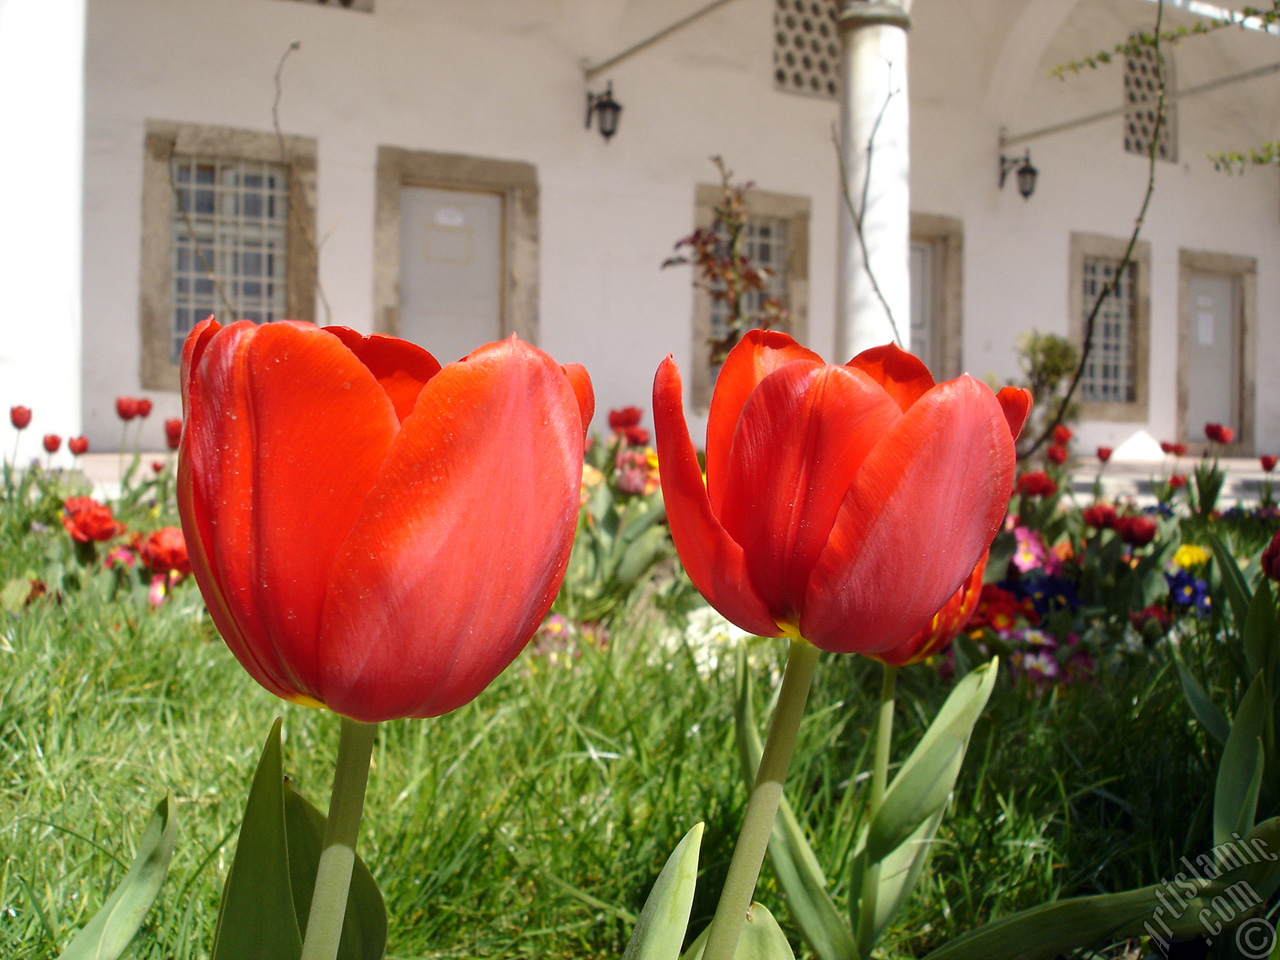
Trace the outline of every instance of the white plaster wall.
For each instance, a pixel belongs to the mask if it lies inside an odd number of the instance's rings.
[[[668,351],[687,369],[692,361],[690,271],[658,266],[692,226],[695,184],[715,181],[709,157],[718,154],[762,189],[811,197],[809,344],[829,356],[833,342],[837,170],[830,138],[838,105],[772,90],[771,0],[737,0],[617,66],[590,85],[598,91],[609,77],[624,108],[619,132],[610,143],[583,129],[582,59],[600,61],[701,6],[701,0],[430,0],[377,0],[374,16],[284,0],[88,0],[85,246],[85,421],[95,445],[115,440],[114,395],[138,392],[138,288],[143,131],[148,118],[271,130],[272,74],[290,40],[302,41],[285,66],[280,115],[284,132],[317,137],[322,284],[336,322],[371,327],[374,164],[378,145],[526,161],[537,166],[540,189],[540,345],[559,359],[586,362],[595,379],[600,409],[648,401],[653,371]],[[959,217],[964,227],[964,366],[975,375],[1013,373],[1013,342],[1026,329],[1067,330],[1068,242],[1072,230],[1124,236],[1137,210],[1144,181],[1144,162],[1123,152],[1119,119],[1036,141],[1031,150],[1042,177],[1031,201],[996,187],[999,128],[1020,131],[1119,104],[1118,67],[1062,82],[1045,77],[1053,65],[1121,39],[1133,25],[1149,25],[1155,7],[1140,0],[917,0],[911,37],[912,209]],[[1181,164],[1163,164],[1146,235],[1153,248],[1151,432],[1170,433],[1174,422],[1173,341],[1178,248],[1245,254],[1259,260],[1258,445],[1280,449],[1280,394],[1274,316],[1280,305],[1280,182],[1266,170],[1233,179],[1212,173],[1203,153],[1275,138],[1276,81],[1272,79],[1180,105]],[[1183,86],[1280,58],[1280,40],[1234,32],[1188,41],[1176,55]],[[1086,424],[1082,443],[1117,442],[1133,428]],[[158,397],[149,438],[159,446],[159,420],[178,411],[176,396]]]
[[[0,125],[5,145],[0,151],[0,377],[0,449],[8,460],[16,447],[7,419],[10,406],[21,404],[33,409],[33,418],[17,449],[20,463],[44,454],[40,438],[51,432],[64,438],[80,433],[79,407],[81,198],[84,71],[84,0],[0,0]]]

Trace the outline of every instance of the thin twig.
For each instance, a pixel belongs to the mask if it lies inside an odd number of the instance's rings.
[[[1148,177],[1143,201],[1125,250],[1114,272],[1112,279],[1107,282],[1097,297],[1085,321],[1080,359],[1068,388],[1058,406],[1056,414],[1051,418],[1033,444],[1020,455],[1020,459],[1030,458],[1044,445],[1064,418],[1073,396],[1083,376],[1091,350],[1096,319],[1106,298],[1114,293],[1131,262],[1149,207],[1155,184],[1160,133],[1165,121],[1165,95],[1166,91],[1163,58],[1160,47],[1160,38],[1165,0],[1158,0],[1154,43],[1157,90],[1156,118],[1152,130],[1148,151]]]
[[[868,199],[875,137],[892,99],[901,89],[890,89],[872,127],[865,150],[867,157],[860,197],[861,205],[860,209],[854,205],[849,186],[847,167],[842,145],[837,132],[833,126],[833,139],[836,149],[841,185],[841,192],[854,224],[854,230],[862,255],[863,265],[872,287],[888,318],[896,343],[900,346],[906,348],[901,336],[892,310],[879,285],[871,264],[863,228],[863,219]],[[892,77],[892,62],[886,64]]]
[[[272,118],[273,128],[277,136],[280,154],[283,161],[287,161],[288,157],[284,138],[279,120],[279,107],[282,95],[282,73],[285,62],[292,52],[299,49],[301,45],[300,40],[294,39],[287,46],[278,63],[274,76],[275,95],[272,106]]]
[[[226,311],[228,324],[238,320],[237,312],[213,266],[198,244],[197,230],[175,176],[175,157],[176,142],[170,141],[167,162],[169,183],[191,244],[192,252],[213,286],[218,298],[222,303]],[[193,195],[196,189],[194,175],[189,185]]]

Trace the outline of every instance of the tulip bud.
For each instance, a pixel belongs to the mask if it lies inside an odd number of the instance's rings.
[[[12,407],[10,412],[11,424],[18,430],[23,430],[30,424],[32,416],[32,410],[26,406],[17,405]]]

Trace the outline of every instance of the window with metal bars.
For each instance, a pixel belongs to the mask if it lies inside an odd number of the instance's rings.
[[[287,309],[288,169],[284,164],[177,155],[171,159],[172,189],[170,264],[171,360],[178,362],[185,338],[193,326],[211,314],[224,323],[244,319],[267,322],[284,318]]]
[[[770,300],[784,310],[788,307],[787,282],[787,220],[779,217],[748,216],[742,236],[742,251],[747,260],[763,277],[763,289],[745,291],[740,295],[739,312],[742,317],[759,317],[769,312]],[[710,340],[723,343],[731,334],[731,306],[724,300],[713,296],[710,319]],[[712,361],[711,380],[715,379],[721,363]]]
[[[1092,343],[1080,384],[1080,399],[1087,403],[1133,403],[1137,399],[1136,340],[1135,332],[1137,317],[1135,288],[1138,264],[1130,262],[1122,273],[1116,273],[1121,262],[1108,258],[1086,257],[1083,263],[1083,304],[1090,311],[1108,283],[1116,281],[1115,290],[1101,303],[1093,328]]]

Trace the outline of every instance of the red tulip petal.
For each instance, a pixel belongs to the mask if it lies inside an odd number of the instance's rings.
[[[798,619],[811,570],[827,542],[841,504],[866,456],[902,414],[893,398],[881,386],[859,370],[798,359],[764,378],[742,408],[725,476],[725,496],[719,518],[728,534],[743,549],[751,581],[776,621],[794,623]]]
[[[586,368],[580,364],[564,364],[561,368],[569,380],[578,402],[584,440],[594,415],[595,401],[593,386]]]
[[[890,666],[901,667],[924,661],[945,649],[970,620],[980,597],[989,553],[984,553],[974,570],[934,616],[929,624],[904,644],[881,652],[867,654],[873,659]]]
[[[1012,436],[1014,440],[1018,439],[1029,414],[1033,402],[1031,391],[1016,387],[1005,387],[1000,390],[996,396],[1004,413]]]
[[[202,355],[212,337],[223,328],[211,315],[192,329],[184,343],[180,369],[180,387],[182,394],[185,415],[189,379],[193,370],[197,368]]]
[[[696,587],[717,611],[746,631],[763,636],[778,636],[782,632],[750,581],[742,548],[731,538],[713,512],[684,416],[681,377],[670,355],[661,364],[656,375],[653,394],[654,421],[662,489],[671,534],[681,560]]]
[[[712,511],[719,515],[722,509],[726,485],[725,477],[734,435],[742,408],[751,392],[768,374],[794,360],[801,359],[822,363],[821,358],[782,332],[758,330],[748,331],[729,353],[717,377],[708,417],[706,452],[706,483]]]
[[[465,360],[450,364],[428,383],[387,456],[382,471],[334,565],[321,628],[319,698],[337,712],[364,721],[443,714],[473,699],[519,653],[547,612],[561,582],[576,528],[583,448],[580,405],[569,378],[549,356],[513,338],[475,350]]]
[[[925,626],[970,573],[996,533],[1004,517],[1014,475],[1015,453],[1002,407],[986,386],[966,376],[936,386],[905,413],[865,460],[839,512],[830,539],[810,578],[800,633],[822,649],[845,652],[876,652],[900,645]]]
[[[338,337],[374,375],[393,403],[398,420],[402,422],[412,411],[423,385],[439,372],[441,366],[434,356],[418,345],[405,340],[376,334],[365,336],[348,327],[331,326],[323,328]]]
[[[189,382],[189,416],[183,439],[181,478],[184,522],[194,530],[193,568],[221,629],[230,619],[238,629],[223,632],[229,646],[249,671],[270,689],[291,691],[317,698],[314,681],[321,606],[336,553],[349,532],[398,430],[393,406],[370,372],[337,338],[309,324],[279,322],[258,327],[248,323],[232,325],[208,342]]]
[[[906,410],[935,385],[934,379],[923,362],[913,355],[901,349],[893,342],[863,351],[851,360],[846,366],[862,370],[883,387],[898,404],[901,410]]]

